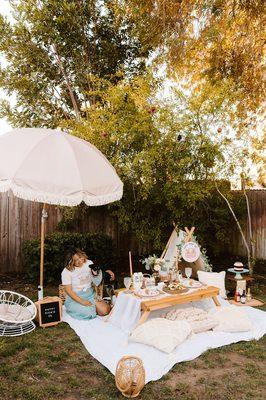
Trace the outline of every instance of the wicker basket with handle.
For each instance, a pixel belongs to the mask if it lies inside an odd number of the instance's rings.
[[[143,388],[145,384],[145,370],[141,359],[137,357],[133,356],[123,356],[119,361],[116,368],[115,378],[116,386],[125,397],[129,398],[133,398],[138,396],[140,392]]]

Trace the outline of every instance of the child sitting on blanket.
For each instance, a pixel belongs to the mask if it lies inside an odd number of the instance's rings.
[[[77,249],[69,255],[66,267],[64,269],[61,274],[62,280],[67,296],[65,303],[67,313],[76,319],[91,319],[96,317],[96,314],[103,316],[108,314],[110,310],[110,306],[104,301],[95,301],[95,292],[92,286],[92,283],[98,286],[102,280],[102,270],[95,271],[89,266],[94,264],[93,263],[82,250]],[[108,270],[105,272],[110,275],[111,280],[115,279],[112,271]]]

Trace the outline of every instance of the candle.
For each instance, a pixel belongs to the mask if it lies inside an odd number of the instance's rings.
[[[132,262],[131,251],[129,251],[129,260],[130,272],[130,276],[134,275],[133,274]]]

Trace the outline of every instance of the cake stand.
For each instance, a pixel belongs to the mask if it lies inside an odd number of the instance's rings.
[[[242,280],[243,278],[241,274],[244,274],[249,272],[249,269],[245,269],[245,268],[241,271],[237,271],[233,268],[231,268],[227,269],[228,272],[235,273],[235,277],[233,277],[237,280]]]

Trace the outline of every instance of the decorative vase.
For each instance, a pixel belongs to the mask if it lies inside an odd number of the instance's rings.
[[[153,279],[154,277],[155,285],[157,285],[160,281],[160,274],[158,272],[154,272],[152,275]]]

